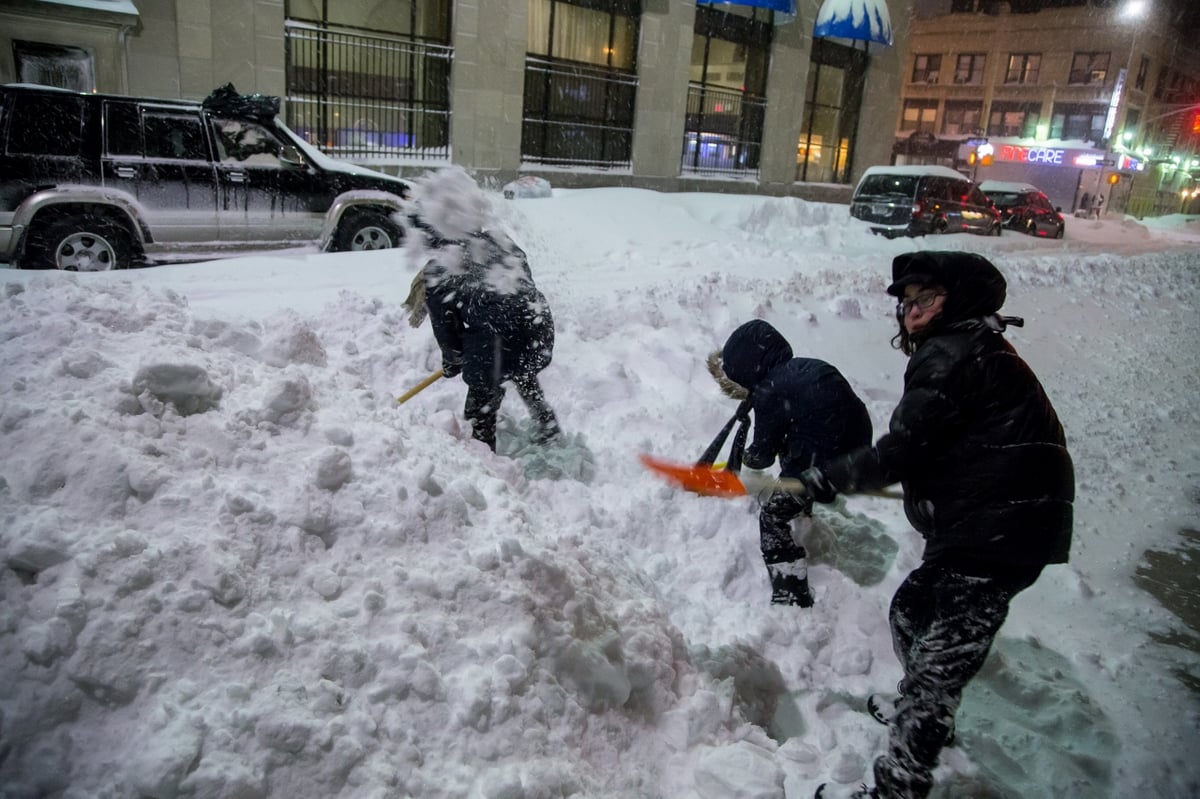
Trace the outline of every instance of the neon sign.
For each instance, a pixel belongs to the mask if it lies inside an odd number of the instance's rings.
[[[999,148],[998,160],[1024,162],[1036,164],[1063,165],[1065,150],[1059,149],[1032,147],[1024,147],[1013,145],[1004,145]]]

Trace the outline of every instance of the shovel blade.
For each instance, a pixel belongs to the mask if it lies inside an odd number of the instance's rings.
[[[705,496],[722,497],[739,497],[748,494],[745,485],[736,473],[709,465],[683,464],[663,460],[647,454],[642,454],[638,458],[650,471],[688,491]]]

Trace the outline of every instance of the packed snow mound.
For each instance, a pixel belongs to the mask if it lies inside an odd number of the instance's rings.
[[[849,228],[843,205],[826,211],[783,198],[565,189],[540,202],[513,203],[486,192],[499,226],[524,249],[556,318],[556,354],[542,381],[566,432],[549,447],[530,445],[531,420],[511,393],[502,406],[497,455],[469,437],[460,380],[438,380],[402,406],[394,399],[441,366],[429,329],[411,328],[401,303],[416,267],[397,252],[270,256],[115,273],[0,272],[0,786],[17,797],[384,797],[734,799],[809,797],[820,782],[865,780],[887,732],[865,712],[865,698],[900,678],[887,625],[888,601],[923,549],[894,498],[856,497],[820,508],[797,532],[809,550],[813,609],[771,607],[754,503],[691,496],[646,475],[635,455],[694,459],[734,410],[704,363],[739,323],[766,318],[802,353],[832,361],[849,377],[882,432],[901,392],[906,360],[887,345],[896,328],[893,299],[885,294],[893,254],[917,248],[976,250],[994,260],[1010,281],[1007,310],[1028,320],[1007,335],[1039,375],[1062,418],[1077,471],[1076,540],[1070,565],[1052,568],[1014,603],[994,656],[964,697],[957,748],[944,752],[934,799],[1039,795],[1048,788],[1065,799],[1198,795],[1191,696],[1176,675],[1194,673],[1196,654],[1161,642],[1179,623],[1129,581],[1144,547],[1168,550],[1195,513],[1200,238],[1181,225],[1132,242],[1108,219],[1055,243],[1017,235],[886,241]]]

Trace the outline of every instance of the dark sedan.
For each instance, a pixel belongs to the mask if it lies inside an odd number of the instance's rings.
[[[1032,185],[986,181],[979,186],[1001,214],[1004,227],[1034,236],[1060,239],[1064,236],[1065,222],[1060,209],[1053,206],[1045,194]]]

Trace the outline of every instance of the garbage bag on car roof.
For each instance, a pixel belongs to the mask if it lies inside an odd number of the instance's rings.
[[[260,94],[240,95],[231,82],[212,91],[202,102],[202,107],[211,112],[225,116],[231,116],[259,121],[269,121],[279,114],[281,101],[280,97]]]

